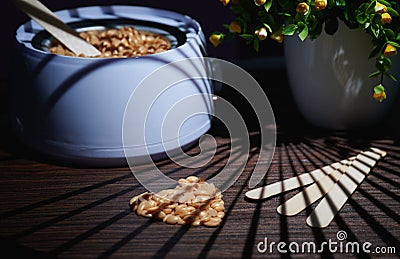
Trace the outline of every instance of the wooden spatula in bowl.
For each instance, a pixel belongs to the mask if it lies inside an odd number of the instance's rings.
[[[72,28],[59,19],[56,15],[39,1],[37,0],[12,0],[13,3],[22,11],[38,23],[51,34],[73,52],[78,55],[82,54],[89,57],[96,56],[102,53],[92,45],[83,39],[79,37],[78,33]]]

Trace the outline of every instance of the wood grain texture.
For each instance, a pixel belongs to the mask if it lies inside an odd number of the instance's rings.
[[[337,242],[336,235],[339,230],[347,231],[347,241],[371,242],[373,246],[394,246],[400,256],[400,213],[399,209],[400,195],[400,148],[399,127],[391,119],[368,131],[346,132],[334,132],[317,129],[298,119],[288,120],[287,116],[297,116],[293,107],[284,109],[272,102],[277,111],[278,135],[276,151],[266,178],[258,186],[268,184],[310,171],[354,155],[372,145],[388,152],[387,156],[379,162],[326,229],[316,229],[306,226],[306,219],[315,205],[293,217],[280,216],[276,211],[277,206],[295,195],[298,191],[272,197],[261,202],[250,202],[244,199],[244,195],[249,189],[247,184],[257,159],[258,142],[256,136],[252,141],[252,151],[244,171],[236,183],[224,193],[226,216],[219,228],[172,226],[137,216],[129,210],[129,198],[146,191],[136,180],[128,168],[79,168],[57,164],[35,154],[16,141],[5,125],[0,130],[0,227],[1,249],[3,253],[10,252],[15,256],[74,258],[93,258],[97,257],[130,258],[142,257],[147,258],[242,258],[257,257],[264,258],[270,254],[259,254],[256,245],[267,237],[269,242],[314,242],[319,244],[330,239]],[[229,157],[229,140],[216,122],[209,133],[215,136],[219,147],[216,155],[208,165],[199,169],[180,168],[168,160],[157,162],[159,168],[171,177],[176,179],[190,175],[196,175],[207,178],[218,172]],[[330,254],[327,250],[323,257],[341,258],[344,254]],[[352,256],[363,258],[375,256],[360,253]],[[194,147],[187,152],[194,155],[199,149]],[[282,256],[274,249],[273,257]],[[311,257],[307,253],[298,257]],[[274,98],[286,98],[283,94]]]

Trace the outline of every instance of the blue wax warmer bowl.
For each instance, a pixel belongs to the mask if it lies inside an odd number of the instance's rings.
[[[63,56],[49,53],[48,49],[52,38],[42,27],[33,21],[29,21],[18,28],[16,32],[16,48],[9,91],[9,113],[13,132],[22,143],[46,157],[67,163],[89,166],[119,166],[126,165],[123,136],[124,121],[145,129],[145,133],[129,132],[133,137],[129,139],[129,156],[140,163],[145,156],[145,149],[153,159],[158,159],[196,142],[211,127],[210,115],[213,111],[212,96],[212,84],[210,80],[182,80],[166,87],[148,89],[155,97],[150,110],[142,109],[146,114],[146,123],[133,117],[127,118],[125,111],[133,92],[149,75],[171,63],[186,59],[201,58],[206,55],[204,35],[198,22],[187,16],[169,11],[144,7],[118,6],[92,6],[54,12],[59,18],[79,31],[131,25],[137,29],[158,33],[168,38],[172,45],[171,49],[161,53],[133,58],[87,58]],[[176,67],[176,73],[188,74],[186,69],[205,75],[211,70],[205,62],[201,65],[197,62],[194,69],[187,65]],[[188,96],[196,97],[188,104],[193,115],[188,114],[185,108],[173,109],[174,105]],[[182,117],[183,109],[186,117],[178,128],[174,125],[170,130],[168,120],[175,120]],[[159,83],[166,82],[169,76],[164,74],[157,79]],[[140,115],[140,98],[133,99],[138,103],[136,114]],[[147,92],[141,89],[144,98]]]

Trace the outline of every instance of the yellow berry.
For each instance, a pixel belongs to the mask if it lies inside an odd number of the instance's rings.
[[[373,97],[374,99],[381,102],[385,100],[386,98],[386,94],[383,90],[382,92],[378,94],[374,92]]]
[[[210,42],[212,43],[214,47],[217,47],[221,42],[222,38],[221,34],[212,34],[209,38]]]
[[[388,11],[386,6],[378,2],[376,2],[376,4],[374,8],[374,12],[377,13],[386,13]]]
[[[382,16],[382,23],[386,24],[391,22],[392,20],[392,18],[389,13],[383,13]]]
[[[384,51],[384,55],[387,57],[396,55],[397,54],[397,50],[396,47],[392,46],[394,45],[388,44],[387,44]]]
[[[326,8],[328,3],[327,4],[327,0],[315,0],[316,9],[318,10],[322,10]]]
[[[308,13],[309,9],[309,5],[307,3],[303,2],[301,3],[299,3],[296,8],[296,12],[299,13],[304,14]]]
[[[258,6],[264,5],[266,2],[266,0],[254,0],[254,3]]]
[[[221,3],[225,6],[229,4],[230,0],[220,0]]]
[[[238,22],[234,21],[230,23],[229,27],[229,31],[235,33],[241,33],[241,26]]]
[[[256,30],[255,33],[255,34],[259,39],[260,40],[265,40],[267,37],[268,33],[266,28],[265,27],[261,27],[261,28]]]
[[[275,33],[271,35],[271,39],[272,39],[280,43],[284,42],[283,41],[283,34],[280,32],[275,32]]]

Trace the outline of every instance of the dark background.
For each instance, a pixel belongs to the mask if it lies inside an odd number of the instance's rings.
[[[98,5],[114,5],[118,4],[125,5],[135,5],[152,7],[170,10],[191,16],[200,23],[207,38],[213,31],[224,31],[222,24],[231,22],[234,17],[228,7],[224,7],[222,3],[217,0],[204,0],[200,1],[180,0],[84,0],[66,0],[62,1],[58,0],[42,0],[40,1],[53,11],[83,6]],[[8,76],[8,69],[10,62],[13,59],[11,49],[13,48],[15,32],[18,26],[30,19],[15,7],[10,0],[6,0],[1,4],[0,15],[2,27],[2,38],[0,48],[3,53],[0,65],[0,80],[6,80]],[[251,46],[247,46],[240,38],[238,38],[219,46],[215,49],[208,41],[208,50],[209,56],[234,61],[263,56],[282,56],[282,45],[267,39],[262,46],[259,52],[254,51]]]

